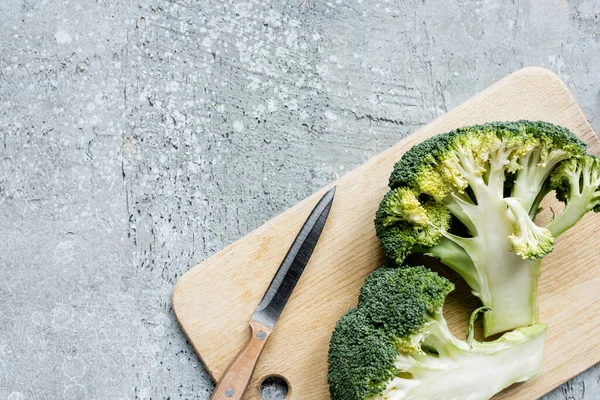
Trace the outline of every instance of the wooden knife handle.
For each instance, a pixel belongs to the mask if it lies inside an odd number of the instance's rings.
[[[254,371],[256,364],[269,336],[273,329],[254,321],[250,321],[250,325],[252,332],[252,336],[243,349],[238,354],[229,366],[219,381],[211,397],[211,400],[236,400],[241,399],[246,388],[249,383]]]

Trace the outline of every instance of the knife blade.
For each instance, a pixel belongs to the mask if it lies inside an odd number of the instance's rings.
[[[211,400],[235,400],[241,398],[252,376],[255,367],[263,348],[307,264],[315,248],[324,227],[333,203],[336,187],[334,186],[324,194],[313,209],[293,242],[256,309],[249,323],[252,333],[251,338],[229,366],[215,388]]]
[[[314,208],[288,251],[262,299],[253,315],[252,320],[273,328],[298,281],[313,252],[326,221],[333,202],[335,191],[335,186],[323,196]]]

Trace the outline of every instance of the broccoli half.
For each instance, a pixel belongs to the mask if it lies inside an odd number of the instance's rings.
[[[390,190],[384,197],[375,219],[376,231],[388,260],[401,266],[408,254],[420,253],[434,257],[460,274],[489,310],[484,315],[484,335],[489,335],[536,323],[538,319],[537,290],[542,258],[553,250],[556,238],[579,220],[587,211],[599,209],[600,161],[586,154],[586,145],[567,129],[544,122],[518,121],[470,126],[436,136],[413,147],[396,164],[389,180]],[[556,190],[559,199],[567,203],[564,211],[545,228],[534,223],[541,199],[552,190]]]
[[[328,379],[332,400],[485,400],[513,383],[528,380],[540,372],[547,325],[540,324],[518,329],[490,342],[473,341],[473,324],[478,310],[473,314],[467,341],[458,340],[450,332],[442,313],[444,299],[454,288],[453,284],[424,267],[384,268],[375,271],[368,276],[361,290],[358,307],[347,312],[337,323],[330,342]]]

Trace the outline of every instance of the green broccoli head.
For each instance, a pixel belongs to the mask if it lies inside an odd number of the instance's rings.
[[[504,166],[507,173],[513,173],[524,168],[524,163],[518,163],[519,159],[534,161],[545,167],[549,164],[555,164],[575,154],[585,153],[586,145],[566,128],[540,121],[516,121],[514,122],[496,122],[459,128],[453,131],[435,136],[412,147],[395,165],[389,181],[390,188],[405,187],[420,188],[422,192],[433,196],[439,200],[443,199],[453,187],[459,190],[466,188],[466,177],[458,174],[455,164],[458,156],[461,163],[465,162],[461,169],[469,167],[465,161],[473,163],[472,170],[482,175],[490,169],[494,156],[499,157],[497,161]]]
[[[530,378],[540,370],[546,326],[541,324],[511,332],[492,342],[481,343],[473,340],[471,334],[468,342],[458,340],[451,334],[443,317],[443,302],[454,286],[449,281],[424,267],[380,268],[368,276],[361,290],[358,307],[349,311],[338,321],[330,342],[328,378],[332,400],[441,398],[448,399],[486,399],[510,384]],[[469,383],[474,376],[484,383],[476,392]],[[514,360],[518,357],[523,360],[520,366],[514,367]]]
[[[420,253],[435,257],[462,275],[485,306],[492,308],[484,317],[485,334],[489,335],[537,322],[538,309],[536,298],[540,260],[554,249],[555,240],[565,223],[542,227],[533,222],[542,199],[553,187],[565,199],[575,185],[580,170],[598,170],[598,163],[581,161],[591,159],[585,155],[586,145],[565,128],[543,122],[517,121],[492,123],[465,127],[430,138],[408,150],[396,164],[390,178],[390,190],[383,199],[375,217],[376,232],[388,260],[400,266],[409,254]],[[598,206],[595,195],[591,192],[586,205]],[[596,189],[593,173],[587,173],[589,185]],[[581,209],[583,201],[571,201],[573,208]],[[512,284],[518,276],[524,276],[519,287]]]
[[[583,154],[586,145],[564,128],[542,122],[517,121],[505,123],[493,123],[461,128],[451,132],[435,136],[411,148],[396,164],[390,178],[391,191],[384,197],[377,214],[375,222],[378,234],[385,246],[384,250],[391,260],[401,263],[406,255],[411,253],[410,246],[432,247],[439,242],[453,217],[462,224],[470,235],[476,236],[481,227],[482,208],[492,201],[500,202],[505,195],[505,188],[509,185],[511,197],[517,198],[520,206],[529,214],[533,207],[536,212],[541,198],[540,193],[547,194],[546,179],[559,162]],[[513,235],[531,238],[524,246],[534,249],[531,254],[545,255],[552,248],[535,249],[537,235],[526,232],[534,226],[522,219],[523,224],[513,224]],[[422,222],[432,220],[425,217],[425,207],[436,211],[436,215],[442,219],[426,225]],[[402,242],[400,253],[395,248],[398,241],[394,236],[401,236]],[[428,229],[416,239],[415,228],[421,231]],[[395,234],[390,235],[389,230],[394,230]],[[424,240],[434,244],[423,244]]]
[[[376,395],[384,390],[388,382],[397,376],[397,370],[394,364],[398,353],[398,344],[403,343],[406,348],[418,337],[417,333],[425,325],[427,318],[440,311],[446,295],[455,288],[452,283],[423,267],[402,269],[380,268],[368,276],[361,290],[358,309],[352,309],[339,320],[331,339],[329,357],[330,368],[329,373],[330,390],[333,399],[361,399]]]
[[[438,170],[438,161],[444,157],[454,138],[459,135],[458,130],[444,134],[435,136],[414,146],[408,151],[403,156],[395,165],[389,180],[389,186],[393,189],[399,187],[422,188],[423,192],[432,196],[436,195],[439,199],[444,198],[448,192],[442,176]]]
[[[387,333],[370,325],[366,317],[356,309],[352,309],[338,321],[330,342],[329,361],[330,365],[328,378],[330,385],[330,391],[333,399],[365,399],[376,395],[384,390],[388,382],[394,378],[397,372],[394,364],[397,352]]]
[[[413,190],[406,187],[393,189],[386,194],[376,215],[376,231],[389,258],[400,264],[415,246],[424,247],[430,247],[439,243],[443,232],[448,231],[452,216],[448,209],[443,205],[430,198],[425,201],[421,201]]]
[[[402,339],[410,337],[420,330],[429,319],[435,319],[440,313],[446,297],[455,287],[452,283],[426,268],[422,267],[402,268],[398,269],[380,268],[369,275],[361,289],[358,307],[374,326],[381,327],[387,331],[393,333],[396,339]]]

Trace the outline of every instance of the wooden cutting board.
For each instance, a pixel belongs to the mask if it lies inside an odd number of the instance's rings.
[[[366,275],[382,263],[382,254],[373,226],[374,213],[387,189],[387,181],[393,165],[407,149],[429,137],[461,126],[492,121],[526,119],[547,121],[567,127],[587,142],[591,153],[600,154],[600,142],[579,106],[562,81],[550,71],[540,68],[526,68],[513,73],[336,181],[337,193],[329,219],[314,254],[267,344],[244,399],[260,399],[260,383],[268,377],[276,375],[285,379],[289,386],[288,399],[316,400],[329,398],[326,380],[328,346],[331,333],[338,318],[356,303],[359,289]],[[181,276],[173,294],[173,309],[184,331],[213,378],[218,379],[249,337],[248,321],[295,236],[323,189],[265,224]],[[542,374],[527,383],[515,385],[494,398],[533,400],[598,362],[600,358],[600,251],[598,244],[600,215],[587,215],[577,226],[559,239],[555,252],[545,259],[539,289],[540,317],[549,327]],[[439,269],[457,282],[457,291],[449,296],[444,310],[452,331],[461,339],[466,332],[468,316],[477,303],[457,276]],[[542,205],[557,207],[558,201],[546,199]],[[547,210],[539,218],[547,221],[551,213]]]

